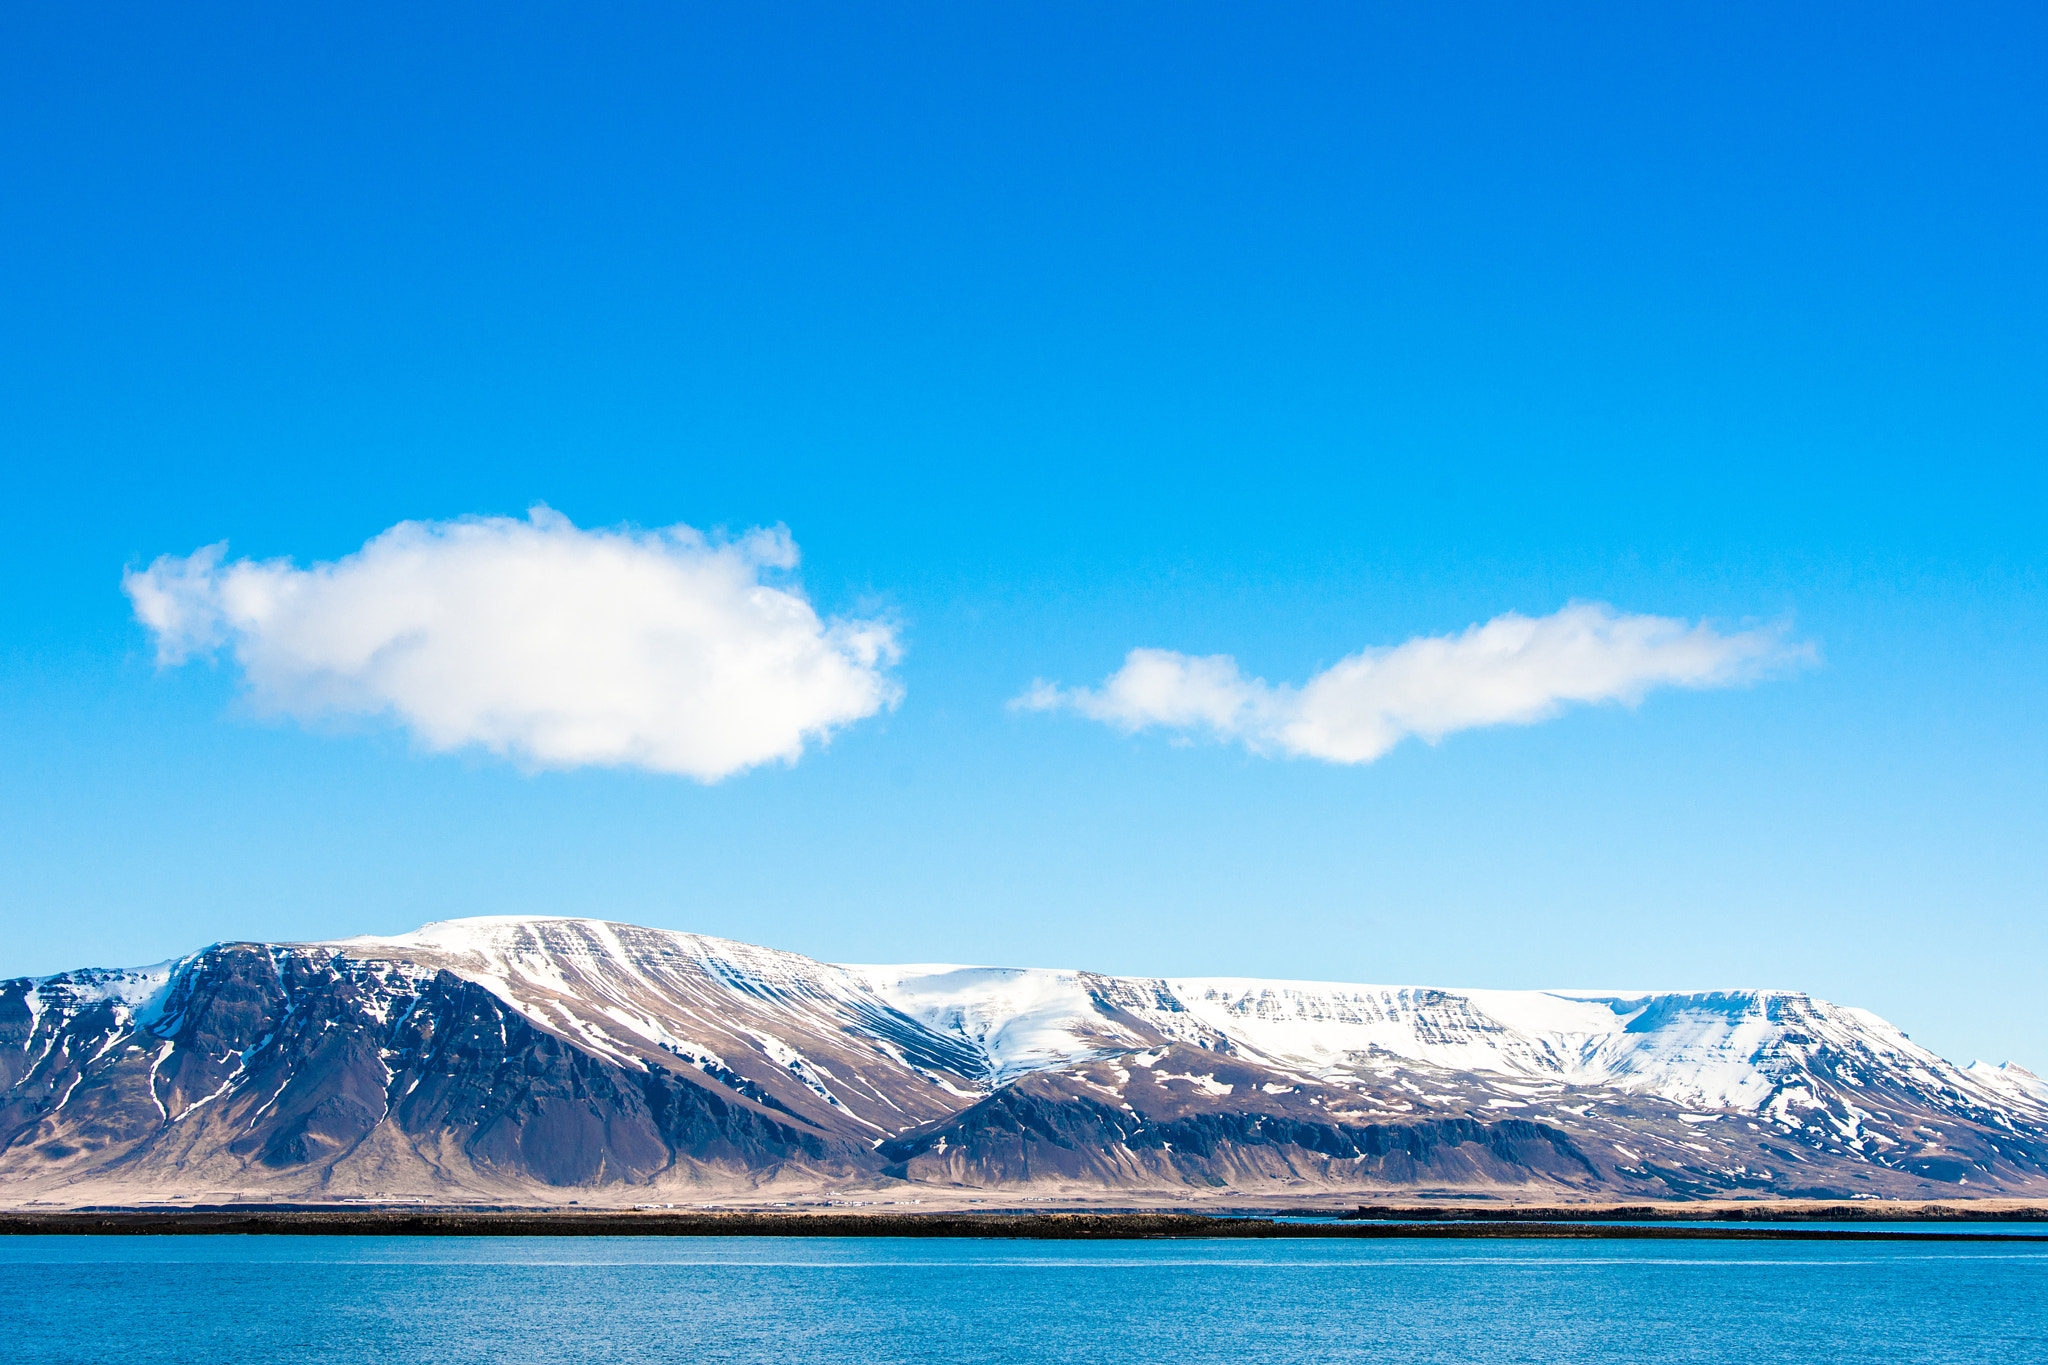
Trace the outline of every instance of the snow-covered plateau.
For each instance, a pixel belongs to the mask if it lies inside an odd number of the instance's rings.
[[[1154,979],[1033,968],[835,965],[738,942],[595,920],[497,917],[433,923],[406,935],[299,944],[224,943],[152,968],[83,971],[0,982],[0,1203],[354,1197],[616,1202],[786,1189],[1282,1195],[1440,1193],[1557,1197],[1941,1197],[2048,1194],[2048,1082],[2015,1065],[1954,1067],[1873,1014],[1789,992],[1495,991],[1224,978]]]

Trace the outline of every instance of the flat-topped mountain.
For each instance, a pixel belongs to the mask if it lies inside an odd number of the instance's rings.
[[[403,936],[301,944],[225,943],[153,968],[81,971],[0,983],[0,1202],[363,1196],[617,1202],[774,1190],[865,1189],[905,1182],[956,1191],[1324,1193],[1454,1192],[1619,1197],[2048,1195],[2048,1084],[2017,1066],[1951,1066],[1875,1015],[1789,992],[1482,991],[1233,979],[1147,979],[1039,969],[837,965],[726,940],[586,919],[488,918],[437,923]]]

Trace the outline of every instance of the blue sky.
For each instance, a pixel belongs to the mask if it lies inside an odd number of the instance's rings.
[[[155,960],[220,938],[320,938],[484,912],[594,914],[763,942],[837,960],[935,959],[1482,986],[1787,986],[1878,1010],[1944,1054],[2048,1066],[2039,995],[2048,860],[2048,578],[2043,577],[2048,23],[2032,5],[1660,7],[1122,6],[381,6],[17,7],[1,19],[0,428],[10,515],[0,613],[0,973]],[[471,746],[440,752],[394,719],[266,715],[232,653],[161,669],[122,575],[225,539],[232,558],[335,562],[401,521],[522,516],[539,503],[586,528],[789,528],[802,566],[770,578],[827,617],[887,623],[901,699],[803,751],[711,783],[632,766],[536,767]],[[1233,657],[1245,676],[1298,684],[1361,650],[1577,601],[1812,644],[1819,662],[1732,687],[1650,689],[1638,704],[1573,705],[1544,723],[1469,728],[1353,765],[1007,706],[1036,678],[1097,686],[1137,647]]]

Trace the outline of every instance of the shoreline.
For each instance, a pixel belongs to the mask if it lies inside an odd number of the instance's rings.
[[[1483,1208],[1464,1206],[1360,1205],[1347,1218],[1404,1221],[1568,1222],[1641,1221],[1748,1223],[1752,1222],[1963,1223],[1976,1222],[2048,1222],[2048,1205],[2018,1204],[2005,1207],[1966,1204],[1814,1203],[1780,1205],[1707,1203],[1696,1206],[1662,1204],[1587,1206],[1536,1205]]]
[[[1743,1240],[1892,1242],[1956,1241],[2048,1244],[2048,1210],[2030,1211],[2044,1225],[2039,1233],[1759,1227],[1737,1218],[1716,1226],[1641,1226],[1611,1221],[1622,1218],[1709,1221],[1715,1216],[1614,1210],[1595,1215],[1546,1209],[1503,1215],[1503,1210],[1360,1210],[1363,1218],[1391,1217],[1402,1221],[1278,1222],[1273,1215],[1225,1217],[1150,1212],[913,1214],[411,1209],[221,1208],[115,1209],[0,1213],[0,1235],[159,1235],[837,1237],[924,1237],[1051,1240],[1261,1239],[1396,1239]],[[1868,1220],[1920,1224],[2014,1219],[1947,1215]]]

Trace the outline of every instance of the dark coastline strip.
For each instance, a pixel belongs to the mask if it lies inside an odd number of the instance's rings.
[[[1474,1208],[1453,1206],[1361,1205],[1341,1218],[1407,1222],[1501,1222],[1706,1221],[1740,1223],[1750,1221],[1785,1222],[1814,1221],[1872,1223],[2048,1222],[2048,1204],[1984,1209],[1961,1204],[1928,1204],[1904,1207],[1850,1203],[1785,1205],[1758,1204],[1748,1206],[1691,1208],[1680,1205],[1621,1205],[1587,1208],[1548,1206]]]
[[[361,1210],[300,1210],[263,1213],[139,1210],[0,1214],[0,1235],[157,1235],[580,1236],[919,1237],[1090,1240],[1195,1238],[1388,1240],[1397,1239],[1763,1240],[1792,1241],[2048,1243],[2048,1233],[1908,1232],[1804,1228],[1619,1226],[1599,1223],[1547,1222],[1278,1223],[1262,1219],[1145,1214],[949,1215],[578,1213],[392,1212]]]

